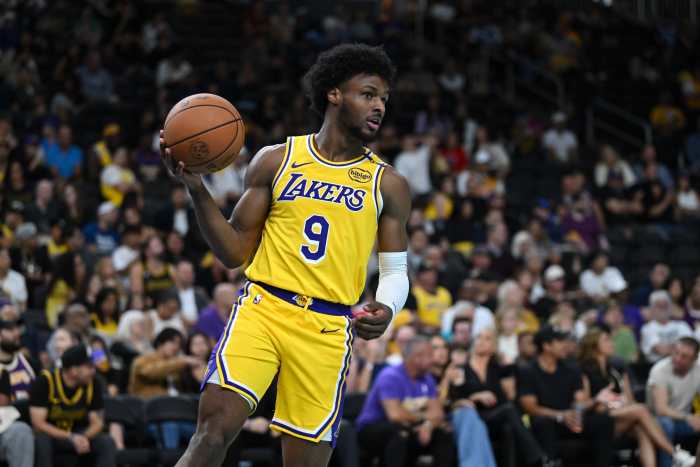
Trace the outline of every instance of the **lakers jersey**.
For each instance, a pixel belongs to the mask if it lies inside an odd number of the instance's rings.
[[[284,159],[273,180],[271,205],[259,246],[245,272],[250,280],[264,283],[304,295],[346,305],[355,305],[364,289],[367,263],[375,241],[379,217],[382,207],[380,188],[381,178],[386,165],[367,148],[364,153],[349,161],[335,162],[325,159],[316,148],[313,134],[287,138]]]

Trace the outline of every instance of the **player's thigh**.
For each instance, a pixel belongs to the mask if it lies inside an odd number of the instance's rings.
[[[256,406],[267,390],[272,380],[277,373],[280,365],[280,357],[276,342],[274,321],[270,321],[278,311],[271,302],[255,303],[255,291],[248,283],[233,309],[231,317],[210,360],[206,381],[212,383],[239,394],[250,403],[250,414],[255,410]]]
[[[284,467],[327,467],[333,450],[329,442],[320,442],[318,443],[301,439],[297,437],[284,434],[282,436],[282,447],[284,463]]]
[[[248,417],[250,408],[249,403],[242,395],[216,384],[206,384],[200,398],[199,404],[197,430],[200,435],[220,437],[227,443],[232,441],[237,435]]]
[[[319,314],[307,311],[303,317],[290,325],[293,329],[289,329],[285,335],[282,347],[275,415],[270,428],[287,434],[311,441],[332,441],[337,432],[341,416],[343,399],[352,346],[352,330],[350,320],[344,317]]]

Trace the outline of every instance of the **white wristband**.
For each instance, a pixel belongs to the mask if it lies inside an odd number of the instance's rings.
[[[397,313],[402,309],[406,301],[409,291],[409,282],[407,272],[407,251],[401,252],[381,252],[378,254],[379,262],[379,278],[378,285],[375,296],[375,300],[380,303],[384,304],[390,308],[392,312],[392,323],[395,318]]]

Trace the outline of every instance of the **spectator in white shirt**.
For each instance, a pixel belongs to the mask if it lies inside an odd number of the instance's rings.
[[[622,174],[624,185],[626,187],[632,186],[636,181],[636,177],[629,163],[620,157],[616,150],[611,145],[603,145],[600,151],[600,160],[596,165],[594,171],[594,179],[596,186],[603,187],[607,184],[609,175],[614,172]]]
[[[495,320],[492,312],[487,308],[464,299],[461,299],[452,306],[443,312],[441,319],[441,334],[448,342],[451,338],[451,332],[453,323],[456,318],[466,317],[472,320],[471,331],[472,337],[476,337],[483,329],[490,328],[495,329]],[[464,282],[472,282],[469,279]]]
[[[686,336],[692,336],[692,330],[685,321],[679,320],[671,320],[672,302],[670,295],[664,290],[657,290],[651,294],[649,299],[652,319],[641,328],[641,349],[648,361],[653,363],[672,354],[673,344],[680,338]]]
[[[194,326],[198,319],[200,310],[206,307],[209,303],[209,299],[204,291],[201,287],[194,287],[195,279],[195,274],[193,264],[188,260],[180,260],[175,267],[174,278],[175,288],[179,297],[181,313],[185,323],[189,327]]]
[[[556,112],[552,117],[552,127],[543,134],[543,145],[547,150],[551,158],[556,161],[563,164],[573,162],[577,156],[578,142],[575,133],[566,128],[566,115],[562,112]]]
[[[590,267],[581,274],[580,285],[584,293],[590,298],[597,302],[601,302],[608,298],[612,295],[621,292],[627,288],[627,283],[618,268],[609,265],[609,259],[607,254],[602,251],[598,251],[592,258]]]
[[[394,166],[397,171],[406,178],[412,193],[415,196],[427,195],[432,191],[432,187],[430,179],[430,169],[431,157],[436,143],[434,137],[426,137],[424,144],[419,144],[419,139],[413,135],[405,135],[402,141],[402,151],[397,155]]]
[[[0,295],[4,295],[8,296],[12,303],[21,311],[25,310],[28,296],[25,278],[22,274],[10,268],[11,264],[11,259],[7,248],[0,248]]]

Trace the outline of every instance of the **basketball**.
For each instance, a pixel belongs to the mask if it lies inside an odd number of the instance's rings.
[[[224,98],[210,93],[202,93],[189,96],[179,101],[170,111],[165,120],[163,138],[175,161],[182,161],[188,171],[201,174],[214,172],[224,169],[237,157],[244,143],[245,135],[245,127],[240,114],[234,106]]]

